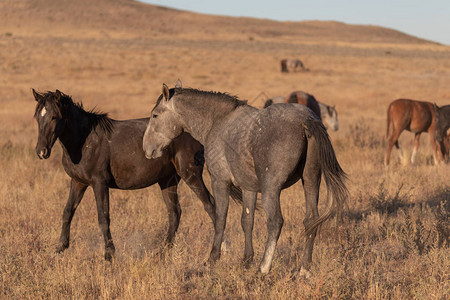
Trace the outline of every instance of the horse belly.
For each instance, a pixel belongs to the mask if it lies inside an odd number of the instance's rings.
[[[414,133],[427,132],[432,122],[432,117],[430,113],[424,112],[419,113],[415,112],[417,113],[413,113],[409,127],[409,130]]]
[[[162,178],[169,176],[172,172],[175,176],[175,171],[173,167],[166,156],[162,156],[161,158],[148,160],[144,157],[128,157],[128,159],[123,158],[119,161],[111,161],[111,172],[114,184],[112,187],[120,189],[138,189],[147,187],[156,183]]]
[[[233,184],[249,191],[253,191],[257,192],[260,191],[259,181],[256,174],[254,167],[253,162],[242,161],[237,163],[230,166],[232,175],[232,180]]]

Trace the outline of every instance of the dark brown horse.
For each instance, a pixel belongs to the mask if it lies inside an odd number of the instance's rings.
[[[178,183],[181,177],[200,199],[214,223],[215,219],[214,200],[204,185],[202,174],[204,162],[202,145],[186,133],[179,136],[158,159],[146,159],[142,146],[142,141],[149,118],[118,121],[111,119],[106,115],[84,110],[81,104],[74,103],[70,97],[56,90],[56,92],[38,93],[32,90],[37,103],[35,114],[39,130],[36,152],[40,159],[46,159],[50,156],[53,145],[58,138],[63,151],[62,163],[67,174],[72,178],[69,197],[63,213],[62,229],[57,252],[61,252],[69,247],[70,226],[74,213],[89,185],[93,188],[97,205],[98,221],[105,240],[105,259],[110,260],[115,250],[110,230],[109,195],[109,188],[128,190],[144,188],[157,183],[161,189],[163,198],[167,207],[169,218],[169,226],[166,241],[171,244],[179,224],[181,213],[177,192]]]
[[[397,99],[390,104],[387,111],[387,130],[386,134],[387,140],[387,145],[385,159],[385,165],[388,166],[390,162],[390,156],[392,148],[395,145],[398,150],[399,148],[401,159],[403,155],[398,143],[398,139],[403,130],[407,130],[415,134],[414,146],[411,158],[411,162],[414,163],[416,154],[419,146],[419,142],[421,133],[425,132],[429,133],[435,164],[437,164],[439,160],[443,160],[443,156],[438,143],[435,138],[436,123],[435,118],[435,108],[433,104],[429,102],[404,99]]]
[[[449,155],[450,145],[450,132],[447,131],[450,127],[450,105],[439,107],[435,103],[435,108],[436,112],[435,116],[436,124],[435,137],[436,141],[441,144],[441,150],[444,154],[445,159],[447,160]]]

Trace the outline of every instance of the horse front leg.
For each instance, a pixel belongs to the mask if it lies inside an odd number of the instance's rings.
[[[195,142],[192,146],[192,141],[191,139],[186,140],[184,136],[185,142],[182,147],[175,146],[176,150],[174,160],[174,164],[177,173],[186,183],[189,187],[197,196],[201,201],[206,211],[214,224],[215,222],[215,201],[213,197],[209,192],[204,183],[202,175],[203,173],[204,157],[203,150],[198,150],[196,153],[197,148]],[[187,147],[186,144],[190,145],[192,147]],[[176,142],[182,142],[180,140]]]
[[[70,228],[72,219],[77,208],[82,199],[85,192],[87,188],[87,185],[82,184],[77,181],[73,179],[71,181],[69,197],[63,212],[61,233],[58,246],[57,247],[56,252],[59,253],[63,251],[69,247],[70,241]]]
[[[216,216],[215,213],[215,201],[213,196],[209,192],[204,183],[202,175],[203,168],[193,165],[189,165],[182,171],[177,171],[181,177],[201,201],[205,210],[208,214],[214,225]]]
[[[252,234],[254,222],[255,204],[256,206],[257,193],[249,191],[243,190],[243,207],[241,218],[241,225],[244,232],[245,240],[245,248],[243,261],[246,268],[248,268],[253,260],[254,254],[252,238]]]
[[[167,208],[169,221],[168,234],[167,232],[166,242],[169,247],[173,246],[173,242],[176,232],[178,228],[181,216],[181,209],[178,198],[177,189],[179,178],[178,176],[173,176],[172,178],[160,181],[158,183],[161,189],[162,195]]]
[[[229,186],[227,182],[218,180],[214,178],[211,178],[212,187],[215,200],[215,232],[212,249],[209,258],[209,262],[213,264],[215,262],[220,258],[221,252],[221,247],[224,233],[226,225],[226,221],[229,203]]]
[[[99,225],[101,230],[104,237],[105,247],[105,260],[111,261],[113,254],[114,256],[115,248],[112,238],[110,230],[110,215],[109,208],[110,210],[109,197],[109,190],[105,182],[93,183],[93,188],[96,201]]]

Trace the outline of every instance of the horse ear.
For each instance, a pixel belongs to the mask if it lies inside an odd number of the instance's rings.
[[[166,101],[170,100],[169,99],[170,94],[169,89],[167,85],[163,83],[162,92],[163,95]]]
[[[437,112],[439,109],[439,108],[436,103],[434,103],[434,107]]]
[[[33,95],[35,99],[37,102],[41,100],[43,97],[42,95],[37,92],[36,92],[34,88],[32,88]]]
[[[55,92],[57,99],[55,100],[59,101],[61,99],[62,95],[62,94],[57,88]]]
[[[178,79],[176,83],[175,88],[180,88],[181,90],[182,86],[182,83],[180,79]]]

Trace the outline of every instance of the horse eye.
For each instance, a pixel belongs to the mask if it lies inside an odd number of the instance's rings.
[[[56,120],[58,118],[56,116],[52,116],[51,120]]]
[[[153,113],[152,118],[157,118],[159,116],[156,114],[154,114]]]

